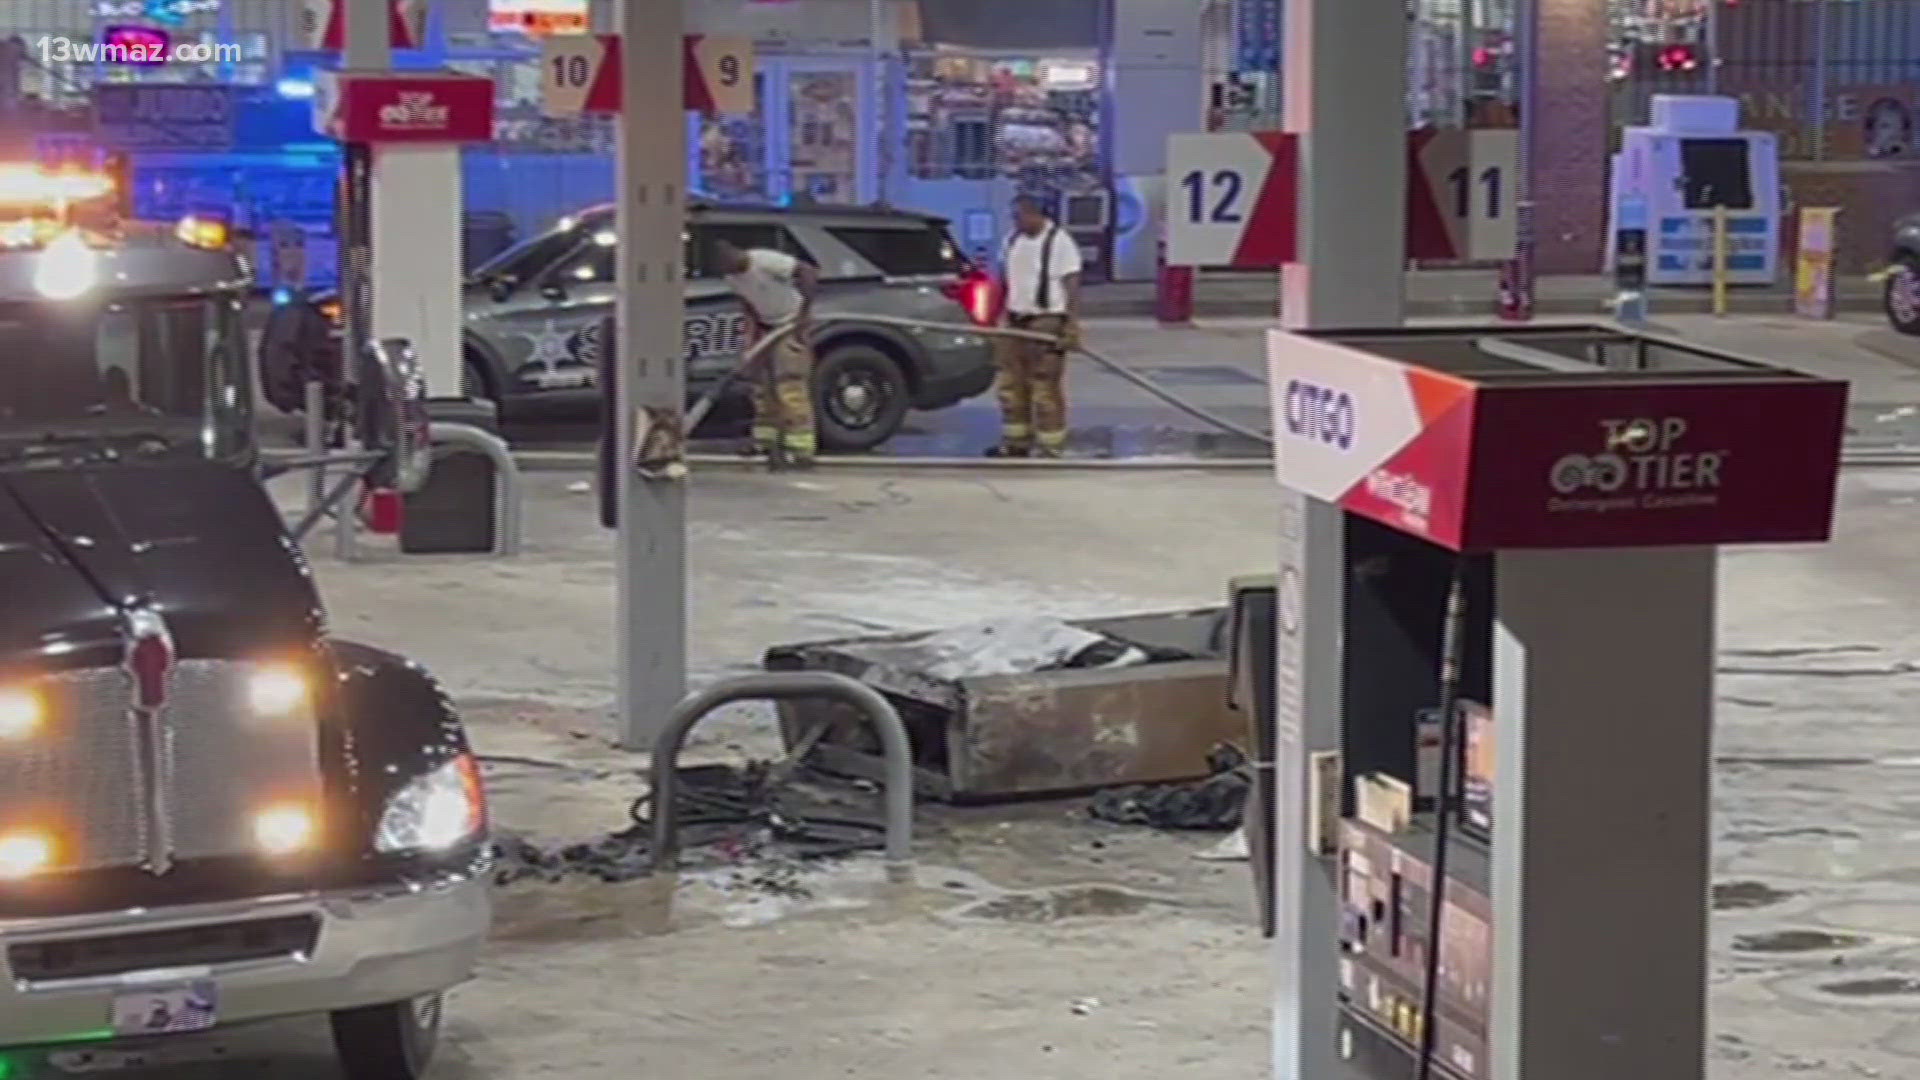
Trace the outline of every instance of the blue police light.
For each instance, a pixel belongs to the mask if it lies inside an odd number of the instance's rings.
[[[293,78],[281,78],[276,84],[276,91],[283,98],[294,100],[310,100],[315,96],[316,90],[315,86],[311,81]]]
[[[292,292],[287,288],[281,287],[275,289],[272,294],[272,302],[274,306],[279,307],[285,306],[292,302]]]

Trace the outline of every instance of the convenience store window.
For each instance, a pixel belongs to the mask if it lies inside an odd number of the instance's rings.
[[[761,202],[770,198],[767,181],[766,74],[762,72],[755,75],[756,108],[749,115],[695,116],[690,130],[696,194],[723,202]]]
[[[978,56],[949,53],[923,53],[909,57],[907,83],[907,148],[909,168],[914,178],[927,180],[1008,178],[1063,187],[1098,182],[1101,172],[1099,78],[1092,61]]]

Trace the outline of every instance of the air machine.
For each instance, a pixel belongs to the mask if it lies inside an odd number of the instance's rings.
[[[1232,685],[1254,728],[1260,808],[1250,835],[1276,958],[1275,1073],[1279,1080],[1701,1080],[1705,1071],[1712,724],[1717,545],[1823,541],[1830,533],[1846,404],[1845,384],[1611,325],[1281,332],[1268,339],[1282,546],[1277,574],[1235,583]]]
[[[1778,144],[1773,133],[1739,130],[1739,102],[1734,97],[1655,95],[1649,125],[1624,129],[1621,148],[1612,158],[1609,237],[1617,238],[1622,220],[1643,212],[1648,225],[1647,283],[1658,286],[1712,284],[1714,270],[1716,217],[1724,211],[1726,231],[1726,282],[1731,285],[1771,285],[1778,279],[1782,204]],[[1609,266],[1618,254],[1609,240]]]

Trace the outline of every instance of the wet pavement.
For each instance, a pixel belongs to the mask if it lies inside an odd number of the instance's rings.
[[[1920,338],[1901,338],[1872,315],[1849,316],[1832,322],[1811,322],[1787,317],[1674,315],[1661,319],[1661,328],[1690,341],[1825,376],[1848,380],[1853,386],[1847,446],[1849,451],[1870,455],[1920,455]],[[1264,320],[1222,319],[1198,327],[1166,328],[1142,319],[1091,319],[1084,334],[1090,347],[1192,404],[1240,427],[1264,432],[1271,428],[1263,349]],[[1163,458],[1262,460],[1270,453],[1260,442],[1220,429],[1161,401],[1084,357],[1069,372],[1070,457],[1131,460]],[[900,434],[870,456],[948,459],[978,457],[997,441],[1000,415],[990,392],[939,412],[912,414]],[[510,424],[508,434],[521,449],[572,452],[590,451],[596,434],[592,424],[549,420]],[[719,418],[696,433],[695,452],[724,453],[737,449],[745,433],[742,418]]]

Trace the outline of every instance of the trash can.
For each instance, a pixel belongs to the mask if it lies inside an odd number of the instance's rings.
[[[399,539],[400,551],[410,554],[492,553],[498,546],[496,510],[500,481],[494,462],[487,455],[461,446],[435,445],[429,477],[419,490],[405,495]],[[497,407],[490,401],[460,398],[428,400],[428,411],[432,422],[467,424],[498,435]]]

